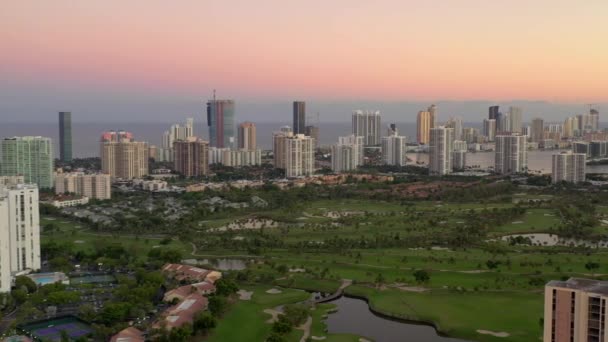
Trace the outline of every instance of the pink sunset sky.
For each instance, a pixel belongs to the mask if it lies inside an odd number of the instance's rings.
[[[234,98],[261,99],[298,98],[394,101],[401,100],[536,100],[585,103],[606,101],[608,96],[608,0],[565,1],[561,0],[427,0],[423,1],[391,0],[262,0],[222,1],[192,0],[171,1],[163,0],[3,0],[0,4],[0,89],[10,89],[13,94],[62,90],[67,92],[87,89],[120,93],[148,93],[185,96],[208,94],[214,87]]]

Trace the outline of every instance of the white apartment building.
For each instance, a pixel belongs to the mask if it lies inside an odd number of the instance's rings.
[[[342,172],[356,169],[358,166],[363,164],[363,147],[364,145],[362,136],[349,135],[347,136],[339,137],[338,143],[336,145],[332,145],[332,170],[335,172]]]
[[[19,184],[24,184],[25,182],[25,177],[21,175],[16,175],[18,176],[0,176],[0,186],[11,186]]]
[[[352,135],[363,137],[364,145],[367,146],[378,146],[381,142],[381,117],[379,111],[366,111],[358,110],[353,112],[352,117]]]
[[[407,161],[406,154],[406,149],[407,137],[395,134],[382,138],[382,158],[384,163],[388,165],[392,165],[405,166]]]
[[[526,136],[514,133],[515,134],[501,135],[497,135],[495,141],[496,141],[495,154],[495,172],[501,174],[506,174],[519,173],[527,171],[527,145]]]
[[[175,141],[180,140],[186,140],[189,138],[194,136],[193,129],[193,118],[188,118],[185,124],[181,125],[177,124],[172,125],[168,130],[163,133],[161,147],[158,152],[159,161],[163,161],[170,162],[174,160],[173,145]]]
[[[315,139],[311,137],[300,134],[296,134],[292,136],[284,139],[285,147],[285,163],[286,161],[285,173],[288,178],[292,177],[309,176],[314,173],[314,165]]]
[[[220,164],[233,167],[262,165],[261,159],[262,153],[261,149],[239,149],[237,150],[229,148],[223,148],[211,147],[209,150],[209,164]]]
[[[40,236],[39,215],[38,186],[31,184],[21,184],[10,186],[0,186],[0,292],[10,292],[12,276],[23,271],[40,269]]]
[[[436,128],[432,128],[430,131],[429,154],[429,173],[432,175],[445,175],[451,173],[453,168],[452,166],[453,150],[453,129],[441,126]]]
[[[586,160],[586,154],[582,153],[574,153],[571,151],[564,151],[566,152],[557,153],[552,155],[552,183],[558,183],[564,181],[574,183],[585,182]]]

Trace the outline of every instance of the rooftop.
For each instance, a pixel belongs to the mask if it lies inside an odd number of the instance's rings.
[[[566,281],[559,281],[555,280],[548,282],[547,286],[563,288],[584,291],[586,292],[604,295],[608,295],[608,281],[602,281],[590,279],[578,278],[571,278]]]

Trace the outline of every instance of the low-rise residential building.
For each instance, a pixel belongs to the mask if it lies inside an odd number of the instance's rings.
[[[142,190],[147,191],[158,191],[167,189],[168,183],[165,181],[156,179],[152,180],[141,180],[137,179],[139,180],[134,180],[133,183],[135,186],[139,186]]]
[[[223,276],[220,272],[212,270],[203,269],[198,267],[180,264],[167,264],[163,266],[162,271],[164,274],[178,281],[193,282],[197,283],[200,282],[205,282],[214,283]]]
[[[215,285],[206,281],[201,282],[182,286],[177,288],[169,291],[165,293],[163,300],[166,302],[171,302],[176,299],[179,301],[183,300],[189,295],[193,293],[197,293],[203,295],[210,295],[216,291]]]
[[[58,195],[53,198],[47,201],[45,201],[57,208],[63,208],[70,207],[87,204],[89,202],[89,198],[85,196]]]
[[[209,164],[219,164],[233,167],[250,166],[261,165],[262,149],[241,149],[219,148],[213,147],[209,149]]]
[[[59,195],[60,194],[71,193],[87,197],[93,199],[105,200],[111,198],[111,177],[107,174],[86,174],[82,172],[78,172],[66,173],[60,172],[55,175],[55,193]]]
[[[197,313],[207,309],[208,305],[208,299],[200,294],[198,293],[193,293],[189,295],[176,305],[170,307],[162,313],[160,318],[153,324],[153,328],[171,330],[174,328],[178,328],[186,324],[192,324],[193,321]]]

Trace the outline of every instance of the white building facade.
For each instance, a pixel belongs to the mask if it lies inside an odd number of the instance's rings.
[[[363,137],[364,145],[367,146],[378,146],[381,142],[381,117],[379,111],[366,111],[358,110],[353,112],[352,117],[352,135]]]
[[[509,174],[527,172],[527,140],[525,135],[515,134],[507,134],[505,135],[500,135],[496,136],[495,159],[495,171],[496,173],[508,175]]]
[[[452,163],[453,153],[453,128],[438,127],[430,129],[429,158],[429,173],[432,175],[445,175],[451,173],[453,168]]]
[[[565,152],[557,153],[552,155],[552,183],[558,183],[563,181],[573,183],[585,182],[586,162],[586,154],[582,153],[574,153],[570,150]]]
[[[350,136],[339,137],[338,143],[332,146],[332,170],[335,172],[341,172],[355,170],[358,166],[363,164],[363,147],[364,145],[362,136],[348,135]]]
[[[406,152],[407,137],[403,136],[400,136],[395,133],[395,134],[382,138],[382,158],[384,163],[388,165],[392,165],[405,166],[407,161]]]
[[[40,248],[39,201],[38,187],[32,184],[21,184],[13,186],[0,186],[0,292],[10,292],[12,277],[21,272],[29,270],[39,270],[41,265]]]

